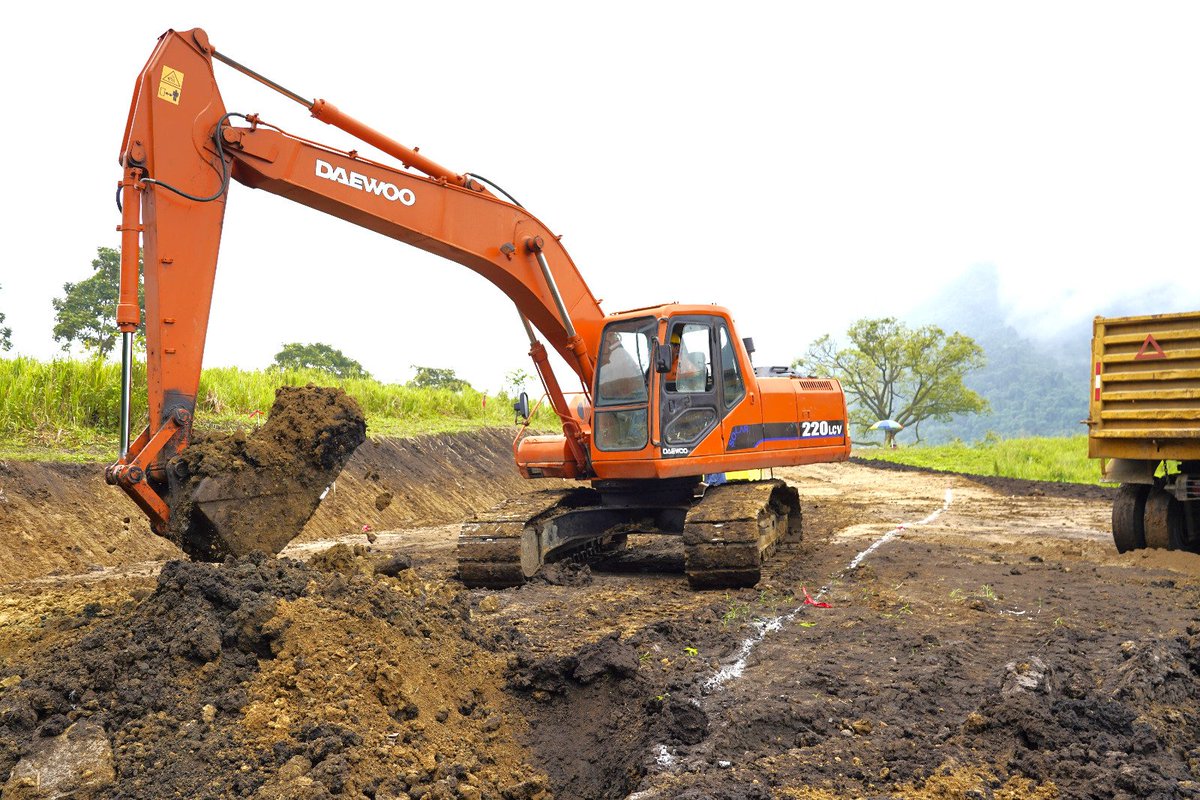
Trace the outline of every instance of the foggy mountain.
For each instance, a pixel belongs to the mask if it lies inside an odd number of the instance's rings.
[[[1090,346],[1092,317],[1158,313],[1189,310],[1178,305],[1183,300],[1166,288],[1117,299],[1087,315],[1070,318],[1059,311],[1055,318],[1041,318],[1002,300],[998,269],[992,265],[977,265],[942,289],[932,298],[902,317],[910,325],[936,324],[948,333],[958,331],[974,338],[985,350],[988,365],[966,377],[967,385],[990,401],[991,413],[956,417],[948,423],[927,422],[921,426],[922,440],[931,444],[959,439],[969,443],[982,439],[990,430],[1005,438],[1028,436],[1061,436],[1085,434],[1090,384]],[[912,441],[910,434],[902,433],[899,441]]]

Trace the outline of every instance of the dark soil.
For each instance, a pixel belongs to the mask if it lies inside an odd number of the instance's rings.
[[[171,538],[192,558],[211,561],[260,550],[274,555],[299,533],[316,509],[324,493],[366,437],[366,424],[359,405],[340,388],[308,386],[304,387],[280,387],[265,424],[248,434],[240,430],[232,435],[195,435],[190,446],[171,464],[172,485],[168,501],[171,508]]]
[[[495,645],[485,628],[469,625],[470,609],[463,593],[435,594],[417,581],[375,576],[372,561],[341,545],[319,559],[322,569],[257,553],[219,565],[174,561],[164,566],[153,593],[131,607],[87,614],[76,633],[39,658],[0,672],[10,690],[0,695],[0,776],[22,763],[4,788],[4,797],[45,797],[27,776],[82,723],[101,733],[113,778],[72,797],[255,797],[404,796],[499,798],[513,785],[539,786],[539,773],[525,768],[495,732],[518,725],[506,719],[498,674],[504,663],[479,648]]]
[[[858,516],[835,501],[806,516],[806,539],[798,552],[780,562],[771,582],[785,586],[812,584],[812,575],[830,575],[827,610],[784,601],[797,615],[760,644],[742,677],[714,690],[705,674],[671,693],[697,702],[709,721],[709,735],[697,746],[673,748],[671,765],[649,765],[638,797],[970,798],[1200,798],[1200,585],[1194,576],[1200,561],[1188,554],[1169,554],[1186,570],[1183,578],[1116,558],[1108,541],[1063,547],[1031,536],[1028,549],[909,532],[873,555],[865,566],[847,575],[845,565],[860,547],[828,538]],[[966,496],[943,524],[953,532],[956,512],[974,527],[991,512]],[[1022,526],[1059,523],[1026,516],[1006,519],[1002,509],[992,522],[1018,536]],[[712,628],[692,615],[686,628],[705,653]],[[1060,494],[1087,501],[1094,487],[1064,487]],[[1031,501],[1050,511],[1056,501],[1036,493]]]
[[[532,656],[528,650],[517,653],[507,686],[520,700],[525,714],[532,720],[528,740],[558,797],[623,798],[633,791],[646,774],[646,762],[664,747],[674,748],[699,744],[708,734],[708,717],[698,701],[687,697],[687,688],[706,668],[706,661],[686,657],[677,663],[664,664],[651,653],[686,653],[690,643],[696,642],[697,620],[661,622],[649,630],[623,639],[612,633],[565,655]]]
[[[249,755],[228,752],[232,742],[203,722],[205,705],[224,719],[240,711],[248,701],[245,683],[271,649],[270,637],[264,630],[278,598],[295,599],[305,590],[309,572],[296,564],[258,556],[222,567],[171,561],[161,571],[156,591],[136,607],[107,620],[96,619],[50,658],[15,673],[21,677],[18,687],[4,695],[0,709],[0,773],[7,773],[20,757],[36,750],[45,738],[58,736],[70,725],[85,718],[111,732],[117,779],[126,791],[154,783],[165,797],[179,790],[193,790],[213,779],[201,765],[210,764],[226,776],[219,784],[227,792],[262,781],[253,769],[244,778],[239,769]]]

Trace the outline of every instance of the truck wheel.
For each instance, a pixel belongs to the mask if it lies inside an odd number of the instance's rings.
[[[1114,542],[1119,553],[1146,547],[1144,520],[1146,503],[1151,487],[1139,484],[1122,484],[1113,503],[1112,528]]]
[[[1145,503],[1144,526],[1145,543],[1148,547],[1173,550],[1183,549],[1185,542],[1184,520],[1181,505],[1175,497],[1161,489],[1155,488],[1150,493]]]

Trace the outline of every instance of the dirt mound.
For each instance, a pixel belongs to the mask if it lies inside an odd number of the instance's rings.
[[[360,406],[340,388],[308,386],[304,387],[280,387],[266,423],[248,434],[240,430],[230,435],[196,435],[192,443],[171,466],[172,483],[168,499],[171,510],[171,537],[189,556],[203,560],[218,560],[228,555],[243,555],[256,549],[275,554],[300,532],[328,488],[366,436],[366,425]]]
[[[485,626],[470,623],[470,605],[464,592],[425,584],[410,570],[396,578],[378,577],[362,557],[349,550],[324,559],[338,571],[324,572],[294,561],[255,554],[219,565],[175,561],[164,566],[154,592],[127,612],[86,618],[80,630],[0,674],[0,775],[11,774],[4,797],[42,797],[36,787],[54,761],[63,786],[93,781],[84,796],[320,798],[335,795],[534,798],[546,783],[507,735],[522,726],[500,690],[505,664]],[[95,782],[96,763],[111,763],[111,779]]]
[[[985,742],[1007,770],[1042,783],[1054,783],[1066,798],[1105,797],[1114,787],[1136,797],[1181,797],[1180,783],[1190,784],[1193,778],[1189,765],[1200,759],[1200,747],[1189,732],[1200,695],[1194,676],[1200,672],[1200,638],[1191,636],[1162,641],[1123,642],[1122,660],[1098,665],[1081,663],[1078,656],[1089,651],[1087,640],[1079,642],[1073,653],[1056,654],[1046,659],[1035,657],[1005,664],[1002,685],[992,688],[977,711],[967,716],[961,732],[947,741],[976,750]]]

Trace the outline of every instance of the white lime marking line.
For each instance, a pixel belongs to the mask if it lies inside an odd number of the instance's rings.
[[[792,621],[805,609],[806,602],[785,615],[754,621],[755,632],[742,643],[736,660],[722,668],[702,685],[706,694],[721,688],[727,683],[740,677],[744,672],[748,658],[755,648],[768,634],[779,630]],[[930,524],[949,508],[953,500],[952,489],[946,488],[943,505],[919,521],[897,525],[854,557],[845,570],[838,574],[834,580],[840,579],[859,567],[866,558],[880,547],[902,535],[911,528]],[[818,602],[832,587],[827,583],[811,598]]]

